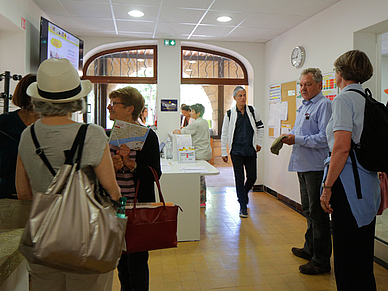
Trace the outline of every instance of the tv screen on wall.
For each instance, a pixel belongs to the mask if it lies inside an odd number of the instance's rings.
[[[81,39],[74,35],[61,28],[55,24],[42,17],[41,16],[40,29],[40,63],[46,59],[55,58],[65,58],[69,59],[74,66],[78,70],[76,71],[81,71],[83,66],[83,49],[84,43]]]

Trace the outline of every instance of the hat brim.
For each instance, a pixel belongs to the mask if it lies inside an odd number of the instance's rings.
[[[90,80],[81,80],[81,90],[77,95],[64,99],[49,99],[41,96],[38,91],[37,82],[35,82],[29,85],[26,92],[29,96],[38,100],[53,103],[65,103],[70,102],[81,99],[85,97],[89,94],[92,89],[92,84]]]

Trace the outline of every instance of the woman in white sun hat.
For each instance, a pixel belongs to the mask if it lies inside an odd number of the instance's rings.
[[[93,86],[89,80],[81,81],[77,72],[68,59],[49,59],[41,63],[37,75],[37,82],[31,84],[27,89],[27,93],[32,99],[33,108],[42,118],[35,123],[35,131],[37,139],[52,167],[56,173],[65,161],[64,151],[70,149],[81,124],[73,121],[71,118],[72,112],[83,111],[85,107],[85,98]],[[90,123],[87,130],[81,162],[81,166],[87,174],[91,182],[96,183],[96,176],[104,188],[116,201],[121,197],[120,190],[116,182],[114,170],[105,133],[102,127]],[[53,179],[53,175],[37,154],[35,153],[36,149],[31,136],[30,125],[22,134],[19,146],[19,154],[17,162],[16,179],[16,187],[19,200],[31,200],[36,192],[45,192]],[[113,271],[106,274],[81,274],[69,273],[40,265],[28,263],[28,270],[31,275],[34,290],[44,291],[48,290],[97,291],[111,290],[112,286]]]

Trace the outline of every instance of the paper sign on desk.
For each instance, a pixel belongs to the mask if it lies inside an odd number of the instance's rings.
[[[193,145],[192,147],[192,142],[191,135],[176,135],[177,146],[178,154],[178,162],[181,163],[195,163],[195,153]]]
[[[208,170],[204,167],[199,167],[191,166],[193,167],[189,166],[191,167],[180,167],[180,171],[183,173],[208,173]]]

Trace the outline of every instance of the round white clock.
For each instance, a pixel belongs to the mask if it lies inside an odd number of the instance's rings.
[[[294,48],[291,55],[291,63],[293,67],[298,68],[302,67],[302,66],[304,63],[306,55],[305,50],[302,46],[298,46]]]

